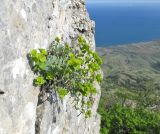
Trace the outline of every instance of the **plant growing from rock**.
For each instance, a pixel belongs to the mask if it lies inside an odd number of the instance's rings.
[[[38,75],[37,78],[35,78],[34,82],[35,86],[38,86],[42,88],[42,90],[53,90],[57,92],[60,99],[62,99],[68,94],[70,94],[74,99],[76,103],[75,108],[85,115],[86,118],[91,116],[91,108],[93,103],[94,97],[96,93],[96,89],[93,83],[96,81],[100,83],[102,79],[102,76],[100,72],[100,66],[102,63],[102,61],[98,54],[91,49],[90,46],[83,37],[79,37],[78,39],[78,43],[72,47],[68,44],[65,44],[61,42],[59,38],[56,38],[54,42],[51,45],[48,51],[44,49],[35,49],[30,52],[30,58],[33,65],[33,69],[34,73]]]

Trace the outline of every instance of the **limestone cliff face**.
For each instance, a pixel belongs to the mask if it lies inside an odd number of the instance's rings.
[[[74,41],[78,38],[76,37],[81,34],[86,37],[88,41],[92,44],[93,50],[95,46],[94,37],[94,23],[90,20],[83,0],[1,0],[0,3],[0,134],[35,134],[33,133],[42,134],[99,134],[99,117],[96,112],[100,95],[98,86],[97,84],[98,93],[95,98],[95,102],[92,109],[93,115],[91,119],[85,119],[83,115],[77,116],[79,113],[74,109],[74,105],[72,97],[68,96],[62,101],[57,98],[56,94],[53,94],[55,102],[51,103],[48,100],[41,104],[37,104],[40,97],[38,97],[40,92],[38,88],[33,87],[32,83],[35,76],[31,70],[28,63],[27,54],[32,48],[47,48],[56,36],[60,36],[65,41],[74,45]],[[44,94],[43,99],[46,98]]]

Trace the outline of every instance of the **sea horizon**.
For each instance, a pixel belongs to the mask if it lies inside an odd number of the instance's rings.
[[[128,3],[124,4],[102,3],[94,4],[96,3],[89,3],[88,2],[87,7],[88,12],[89,10],[90,18],[95,21],[96,24],[95,35],[97,47],[102,47],[116,45],[125,45],[142,42],[146,42],[160,40],[160,4],[153,4],[146,3],[144,4],[140,3],[134,4]]]

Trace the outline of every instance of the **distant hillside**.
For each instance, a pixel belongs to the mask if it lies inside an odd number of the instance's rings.
[[[140,100],[143,101],[143,102],[148,100],[150,102],[145,102],[146,103],[150,103],[149,106],[159,105],[160,91],[160,41],[151,41],[153,42],[142,43],[127,45],[116,46],[104,48],[97,48],[97,52],[99,53],[103,60],[102,71],[103,69],[104,75],[104,80],[102,84],[102,99],[106,99],[108,94],[112,94],[112,93],[117,91],[128,92],[126,93],[131,92],[129,96],[131,96],[142,97],[140,91],[141,91],[148,96],[143,96],[145,100]],[[147,97],[152,99],[152,103],[148,98]]]

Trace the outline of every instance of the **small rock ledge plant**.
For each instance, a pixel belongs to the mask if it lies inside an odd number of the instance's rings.
[[[75,108],[80,111],[80,115],[82,112],[85,116],[87,118],[91,116],[91,109],[94,102],[94,96],[96,93],[96,89],[93,83],[96,82],[100,83],[102,81],[102,77],[100,69],[100,65],[102,64],[102,61],[98,54],[91,49],[90,46],[83,37],[79,37],[77,42],[79,42],[77,44],[72,47],[68,44],[62,43],[60,39],[60,38],[57,37],[53,43],[50,46],[49,50],[41,49],[33,49],[29,54],[30,60],[32,64],[32,69],[37,76],[34,80],[34,85],[37,86],[41,87],[42,90],[46,90],[45,88],[53,90],[57,93],[60,99],[62,99],[68,94],[69,94],[74,98],[75,102]]]

